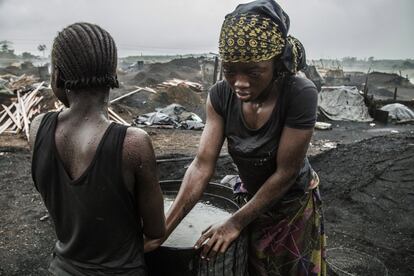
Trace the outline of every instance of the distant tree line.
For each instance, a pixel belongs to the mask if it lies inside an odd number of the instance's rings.
[[[1,40],[0,43],[0,58],[7,59],[26,59],[24,60],[31,59],[35,59],[40,57],[32,54],[33,53],[27,52],[23,52],[20,56],[15,54],[14,49],[12,49],[13,42],[6,40]],[[45,56],[45,52],[47,48],[45,44],[42,44],[38,45],[37,50],[41,52],[43,56],[43,59]]]

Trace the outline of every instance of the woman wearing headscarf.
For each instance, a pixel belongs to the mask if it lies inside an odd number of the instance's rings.
[[[317,91],[312,82],[295,74],[306,65],[304,48],[296,38],[288,35],[289,17],[274,0],[260,0],[238,6],[234,11],[226,16],[221,29],[219,51],[223,66],[225,80],[216,83],[209,91],[206,125],[201,138],[198,154],[186,172],[178,196],[167,214],[167,237],[200,198],[213,173],[224,139],[227,139],[228,151],[238,168],[241,181],[234,186],[235,197],[241,208],[227,220],[205,230],[194,247],[201,248],[201,257],[208,260],[218,253],[224,253],[232,242],[237,239],[242,231],[249,231],[249,275],[325,275],[324,248],[325,244],[320,196],[318,190],[319,179],[312,169],[306,156],[316,119]],[[146,242],[146,249],[150,250],[160,244],[161,240]]]

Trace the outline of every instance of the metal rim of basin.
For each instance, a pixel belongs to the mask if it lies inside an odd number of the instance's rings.
[[[388,276],[388,270],[383,262],[377,258],[368,254],[354,249],[341,247],[331,248],[327,249],[327,263],[330,270],[338,276],[353,276],[366,275],[371,270],[381,271],[381,274],[374,274],[380,276]],[[349,269],[348,267],[356,264],[360,264],[365,265],[366,270],[364,274],[357,274]]]
[[[218,183],[210,182],[207,186],[206,190],[204,191],[203,196],[207,196],[214,197],[221,200],[234,207],[235,212],[239,207],[230,197],[233,193],[232,189],[228,187]],[[177,193],[181,184],[182,180],[161,180],[159,182],[164,194],[173,193]],[[192,247],[174,247],[161,245],[161,250],[169,250],[192,251],[197,251]],[[174,188],[165,191],[164,189],[167,185]]]

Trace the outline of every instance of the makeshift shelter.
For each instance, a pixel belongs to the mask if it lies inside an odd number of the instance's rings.
[[[200,117],[194,113],[186,111],[184,107],[178,104],[172,104],[165,107],[156,109],[156,112],[149,113],[138,116],[135,120],[135,124],[139,126],[155,126],[161,128],[178,128],[199,130],[203,129],[204,125]]]
[[[339,86],[337,87],[323,87],[321,91],[318,96],[318,103],[319,111],[324,115],[331,120],[338,121],[351,121],[366,122],[373,121],[368,112],[368,109],[365,105],[363,96],[356,87]]]
[[[399,103],[392,103],[394,104],[389,104],[382,107],[381,110],[386,111],[388,111],[389,115],[389,117],[393,120],[400,121],[398,122],[410,121],[414,121],[414,113],[411,109],[404,105]]]

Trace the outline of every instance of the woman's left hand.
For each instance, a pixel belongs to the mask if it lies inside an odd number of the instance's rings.
[[[212,225],[203,231],[201,236],[194,246],[196,250],[197,249],[203,246],[201,253],[201,258],[209,260],[215,257],[219,253],[225,253],[228,248],[233,241],[239,236],[242,228],[230,219],[223,223]]]

